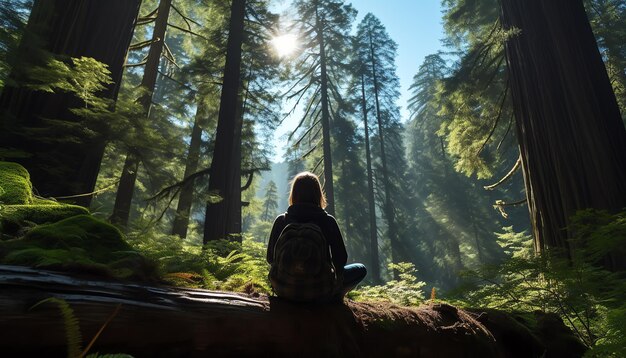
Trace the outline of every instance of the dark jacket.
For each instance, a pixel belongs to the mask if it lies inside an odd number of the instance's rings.
[[[267,261],[271,264],[273,260],[275,244],[282,230],[290,223],[312,223],[319,226],[330,248],[332,256],[333,263],[338,273],[342,273],[347,261],[347,254],[341,233],[335,218],[318,206],[311,204],[294,204],[288,208],[287,212],[277,217],[274,222],[270,236],[267,254]]]

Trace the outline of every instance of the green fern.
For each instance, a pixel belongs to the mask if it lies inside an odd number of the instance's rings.
[[[55,304],[61,312],[63,318],[66,336],[66,340],[68,348],[68,358],[74,358],[82,356],[82,336],[80,330],[79,322],[73,310],[67,302],[61,299],[52,296],[51,298],[45,299],[37,303],[31,307],[31,310],[36,307],[49,302]]]

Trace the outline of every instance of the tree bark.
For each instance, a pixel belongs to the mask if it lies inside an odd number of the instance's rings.
[[[172,0],[161,0],[159,6],[153,32],[152,39],[140,87],[144,88],[145,92],[138,100],[142,107],[147,120],[150,115],[150,111],[153,93],[156,85],[160,61],[164,46]],[[125,164],[120,179],[116,196],[113,212],[111,216],[111,222],[124,227],[128,224],[130,212],[139,165],[139,160],[137,148],[130,148],[126,158]]]
[[[589,208],[602,209],[614,212],[626,207],[626,133],[614,94],[581,0],[558,0],[546,1],[536,0],[503,0],[501,19],[506,29],[517,28],[522,32],[506,41],[506,53],[517,132],[522,159],[526,189],[536,249],[561,248],[571,257],[574,249],[571,242],[570,217],[579,210]],[[616,253],[604,263],[608,269],[626,269],[626,255]]]
[[[174,218],[172,230],[172,235],[177,235],[182,239],[186,239],[190,214],[192,205],[194,189],[194,179],[188,183],[182,186],[179,196],[176,213]],[[202,129],[199,124],[200,118],[202,112],[198,107],[196,114],[192,131],[185,169],[183,178],[186,178],[197,171],[200,154],[200,149],[202,141]]]
[[[82,336],[87,343],[111,316],[112,318],[89,352],[124,353],[139,357],[202,356],[235,356],[414,357],[521,357],[560,356],[576,357],[582,354],[571,347],[580,347],[580,343],[570,339],[566,348],[555,344],[572,337],[561,321],[552,326],[567,333],[554,338],[551,346],[546,345],[516,320],[503,312],[477,310],[473,313],[444,304],[428,304],[415,309],[379,303],[354,303],[321,305],[295,304],[279,299],[193,289],[181,289],[79,278],[52,272],[14,266],[0,266],[0,342],[5,356],[64,356],[67,351],[63,319],[58,307],[50,302],[34,305],[52,296],[68,302],[79,322]]]
[[[327,204],[326,210],[330,215],[335,215],[334,191],[331,148],[330,127],[330,116],[329,107],[327,63],[325,48],[324,31],[323,25],[318,10],[319,4],[316,0],[316,34],[319,45],[320,61],[320,78],[321,84],[320,88],[321,94],[322,116],[321,120],[322,124],[323,157],[324,167],[324,181],[323,185],[326,196]]]
[[[232,0],[226,58],[218,119],[208,192],[221,196],[220,202],[207,202],[203,242],[206,243],[210,241],[227,238],[229,233],[228,223],[230,205],[234,168],[232,164],[238,105],[241,73],[241,63],[246,0]]]
[[[229,215],[227,218],[227,229],[229,234],[231,234],[233,239],[240,242],[242,241],[241,235],[242,227],[242,202],[241,198],[242,194],[241,183],[242,147],[242,135],[246,105],[248,93],[247,84],[246,89],[242,89],[241,97],[238,102],[238,108],[236,114],[235,128],[233,146],[232,171],[230,201]]]
[[[81,100],[65,93],[44,93],[29,90],[25,88],[6,85],[0,97],[0,112],[2,116],[0,139],[3,148],[26,152],[30,157],[17,156],[13,158],[8,155],[5,159],[20,163],[28,169],[34,186],[40,195],[48,197],[69,196],[93,192],[105,147],[106,129],[84,142],[63,141],[62,133],[59,139],[58,130],[41,119],[57,119],[78,124],[83,120],[68,110],[82,106]],[[106,98],[115,100],[119,91],[125,58],[131,39],[140,4],[140,0],[115,0],[104,2],[96,0],[37,0],[34,4],[27,26],[28,36],[24,36],[19,51],[24,66],[41,66],[45,64],[36,62],[38,57],[34,55],[42,49],[55,55],[77,57],[91,57],[107,65],[113,81],[101,95]],[[87,194],[71,200],[81,206],[89,206],[92,196]],[[42,140],[45,136],[60,140],[54,142]],[[39,135],[32,135],[34,129]]]
[[[364,133],[366,157],[367,175],[368,187],[367,192],[370,227],[370,241],[369,245],[370,261],[370,273],[374,283],[381,283],[380,272],[380,264],[378,248],[377,229],[373,178],[369,137],[369,123],[367,113],[367,108],[365,90],[365,83],[363,74],[361,75],[362,105],[364,125]]]

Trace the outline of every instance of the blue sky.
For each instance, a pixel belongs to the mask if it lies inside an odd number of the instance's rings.
[[[443,34],[440,0],[353,0],[351,2],[354,8],[358,10],[358,15],[354,26],[369,12],[378,17],[385,26],[390,36],[398,45],[398,55],[396,60],[397,70],[401,86],[401,97],[397,103],[401,107],[402,121],[408,120],[408,112],[405,107],[409,96],[408,88],[411,84],[412,80],[425,56],[435,53],[442,49],[441,41]],[[297,119],[294,115],[293,118],[288,118],[283,125],[279,128],[275,137],[275,154],[274,161],[282,161],[282,156],[284,152],[284,142],[279,138],[296,125]],[[280,1],[276,8],[283,9],[289,6],[290,1]]]

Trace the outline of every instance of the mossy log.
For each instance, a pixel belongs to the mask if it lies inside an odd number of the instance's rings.
[[[279,299],[221,292],[140,285],[115,281],[97,281],[87,278],[14,266],[0,266],[0,345],[3,356],[66,356],[67,349],[63,319],[57,307],[51,303],[35,304],[50,297],[62,298],[71,306],[80,323],[80,330],[86,343],[96,334],[120,304],[119,310],[96,341],[90,352],[130,354],[137,357],[254,356],[385,357],[538,357],[544,354],[544,345],[529,330],[518,327],[502,331],[511,322],[501,318],[484,325],[486,314],[469,312],[444,304],[427,305],[417,308],[407,308],[390,305],[348,302],[344,304],[312,305],[293,304]],[[559,351],[545,356],[562,356]]]

